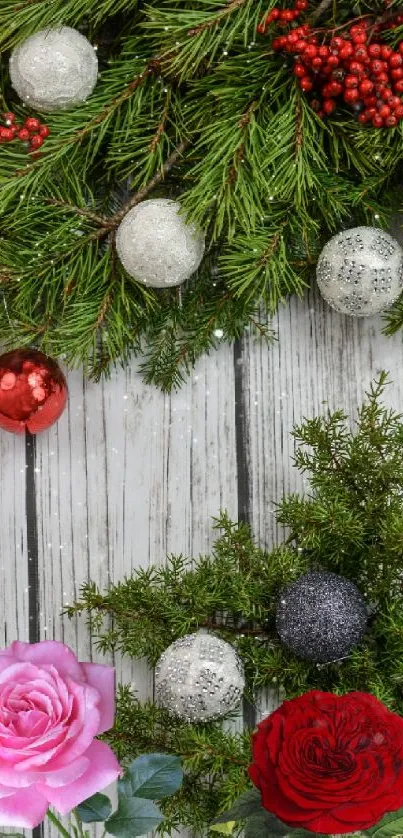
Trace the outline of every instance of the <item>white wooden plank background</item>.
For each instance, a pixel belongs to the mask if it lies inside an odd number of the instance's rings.
[[[39,637],[53,637],[69,643],[83,659],[96,658],[83,620],[71,622],[60,615],[64,606],[78,596],[81,583],[89,577],[104,586],[143,564],[163,562],[168,551],[195,556],[210,549],[214,537],[211,518],[225,507],[231,516],[249,518],[259,542],[268,547],[282,535],[276,526],[272,508],[285,492],[304,486],[292,463],[293,445],[289,433],[294,423],[323,410],[325,405],[354,413],[372,379],[383,369],[389,369],[393,383],[386,392],[387,403],[403,410],[403,344],[400,334],[391,339],[381,335],[381,318],[356,319],[339,316],[324,305],[315,292],[282,308],[276,318],[279,340],[270,348],[246,336],[239,348],[225,346],[202,360],[182,390],[169,396],[143,384],[134,364],[99,385],[83,381],[81,373],[69,373],[70,406],[55,428],[37,437],[35,471],[38,541],[39,602]],[[26,455],[24,439],[0,433],[0,536],[1,558],[0,591],[0,643],[29,637],[27,524],[25,479]],[[132,664],[117,660],[118,678],[133,680],[141,697],[150,693],[153,681],[143,662]]]

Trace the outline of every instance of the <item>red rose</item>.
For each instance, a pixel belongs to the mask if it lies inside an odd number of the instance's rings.
[[[363,830],[374,825],[388,812],[395,811],[403,805],[403,719],[390,711],[371,694],[355,692],[342,696],[316,691],[312,691],[292,700],[286,701],[274,712],[261,722],[253,738],[253,763],[249,769],[250,777],[262,794],[262,805],[288,825],[324,833],[343,833]]]

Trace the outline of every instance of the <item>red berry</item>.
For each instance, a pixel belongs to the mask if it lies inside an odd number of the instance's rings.
[[[396,53],[395,53],[390,56],[389,61],[389,66],[394,69],[397,68],[401,67],[403,63],[403,59],[401,55]]]
[[[295,76],[299,77],[297,78],[302,78],[306,76],[306,66],[301,63],[297,63],[294,65],[294,69],[293,71]]]
[[[329,55],[329,47],[325,45],[321,45],[318,49],[318,55],[322,58],[327,58]]]
[[[10,112],[6,112],[3,114],[3,118],[6,122],[11,124],[15,122],[16,118],[14,113]]]
[[[304,52],[304,58],[312,59],[316,57],[318,54],[318,50],[315,44],[308,44],[305,49]]]
[[[346,60],[352,56],[354,52],[354,48],[350,42],[345,42],[339,51],[339,56],[342,60]]]
[[[327,59],[327,64],[333,69],[339,66],[340,62],[339,56],[335,55],[330,55]]]
[[[399,79],[394,85],[394,89],[396,93],[403,93],[403,79]]]
[[[324,101],[323,106],[323,110],[325,114],[329,115],[334,112],[335,108],[336,108],[336,104],[334,100],[330,98],[326,98]]]
[[[309,77],[308,75],[307,75],[300,79],[300,86],[303,91],[308,92],[313,89],[313,83]]]
[[[365,44],[366,42],[367,36],[365,32],[366,31],[360,31],[351,37],[354,44]]]
[[[39,132],[38,132],[41,137],[46,138],[49,136],[50,132],[50,130],[48,126],[43,124],[44,125],[40,125]]]
[[[370,63],[370,59],[368,55],[367,48],[363,45],[359,45],[356,49],[354,55],[356,60],[362,61],[365,65],[366,64]]]
[[[355,74],[359,74],[363,73],[365,69],[364,65],[360,62],[354,60],[350,62],[350,72]]]
[[[355,75],[347,75],[344,79],[344,84],[347,89],[350,88],[354,88],[358,87],[359,83],[358,77]]]
[[[355,35],[361,34],[365,34],[365,27],[361,24],[351,25],[349,32],[353,39]]]
[[[399,119],[403,119],[403,103],[397,107],[394,112],[396,117]]]
[[[389,60],[393,52],[392,48],[390,46],[386,45],[382,45],[381,50],[381,55],[382,59],[387,60]]]
[[[12,128],[2,128],[4,127],[0,128],[0,139],[3,141],[11,141],[14,137],[14,132],[10,129]]]
[[[322,65],[322,59],[318,56],[316,56],[316,57],[312,59],[311,64],[312,68],[317,71],[321,69]]]
[[[385,125],[388,127],[394,127],[397,125],[398,121],[398,120],[395,115],[389,115],[385,120]]]
[[[374,87],[374,86],[373,82],[369,79],[365,79],[359,84],[359,88],[360,92],[363,96],[366,96],[371,93]]]
[[[403,78],[403,68],[401,67],[395,69],[395,68],[390,71],[390,75],[393,80],[398,80],[402,78]]]
[[[40,123],[38,119],[32,117],[28,117],[25,121],[24,125],[30,132],[34,132],[38,130],[40,126]]]
[[[26,141],[29,139],[30,135],[29,131],[25,128],[21,128],[18,132],[18,138],[22,141]]]
[[[368,53],[371,58],[379,58],[381,55],[381,45],[377,43],[374,42],[368,46]]]
[[[378,128],[383,127],[383,121],[382,117],[378,114],[375,114],[372,118],[372,122],[373,126]]]
[[[383,63],[377,59],[375,59],[371,61],[370,66],[372,73],[377,74],[383,71]]]
[[[348,103],[354,103],[358,101],[360,97],[358,90],[354,89],[347,89],[344,93],[343,97],[345,102]]]
[[[367,123],[370,119],[371,118],[367,111],[365,110],[360,113],[358,117],[358,121],[363,124]]]
[[[281,10],[280,13],[279,18],[283,21],[288,23],[294,20],[295,15],[293,10],[285,9],[287,10]]]
[[[30,144],[32,149],[37,149],[42,146],[42,145],[44,141],[43,137],[38,134],[36,134],[31,137]]]
[[[295,9],[299,11],[306,11],[308,8],[309,4],[308,0],[295,0]]]
[[[391,110],[389,106],[385,104],[382,104],[378,111],[379,115],[384,119],[386,119],[391,114]]]
[[[373,95],[369,95],[371,96],[366,96],[363,98],[363,102],[366,107],[373,107],[377,105],[378,104],[378,100],[377,96]]]

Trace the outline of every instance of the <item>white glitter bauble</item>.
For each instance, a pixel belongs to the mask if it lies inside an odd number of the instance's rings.
[[[10,58],[10,75],[12,84],[24,103],[38,110],[47,112],[63,110],[73,107],[85,101],[92,92],[97,82],[98,70],[98,62],[95,50],[87,39],[78,31],[65,25],[58,29],[48,29],[39,31],[17,46],[13,51]]]
[[[126,271],[139,282],[157,288],[164,288],[181,284],[195,272],[201,262],[204,252],[204,234],[193,224],[187,224],[183,215],[179,215],[181,208],[180,204],[170,199],[151,199],[142,202],[128,212],[119,226],[116,238],[117,253]]]
[[[195,633],[181,638],[171,644],[161,656],[155,669],[155,686],[157,703],[173,714],[188,722],[203,722],[223,716],[236,708],[240,701],[244,690],[245,683],[243,667],[237,652],[231,645],[214,635],[203,633]]]
[[[384,231],[370,227],[358,227],[338,233],[324,246],[319,258],[317,268],[317,280],[319,288],[326,302],[339,312],[355,316],[370,316],[385,310],[394,303],[403,291],[403,251],[397,241]]]

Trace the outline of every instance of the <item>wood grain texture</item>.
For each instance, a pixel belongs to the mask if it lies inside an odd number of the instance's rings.
[[[82,620],[71,622],[60,616],[64,605],[78,597],[81,584],[90,578],[105,588],[111,580],[117,581],[137,567],[163,562],[169,552],[195,556],[210,548],[213,536],[211,517],[225,506],[235,518],[237,513],[235,442],[235,419],[232,348],[223,346],[219,352],[203,360],[182,390],[169,396],[144,385],[134,366],[113,375],[111,379],[98,385],[84,381],[79,373],[69,375],[70,398],[68,410],[56,426],[37,440],[37,495],[40,512],[39,533],[39,552],[41,572],[41,607],[43,636],[52,636],[71,644],[83,659],[94,653]],[[141,695],[149,693],[151,681],[142,668],[138,686]]]
[[[16,639],[28,640],[29,623],[28,602],[29,598],[28,585],[28,564],[25,484],[25,439],[23,435],[17,437],[6,433],[0,433],[0,615],[0,646],[8,644]]]

